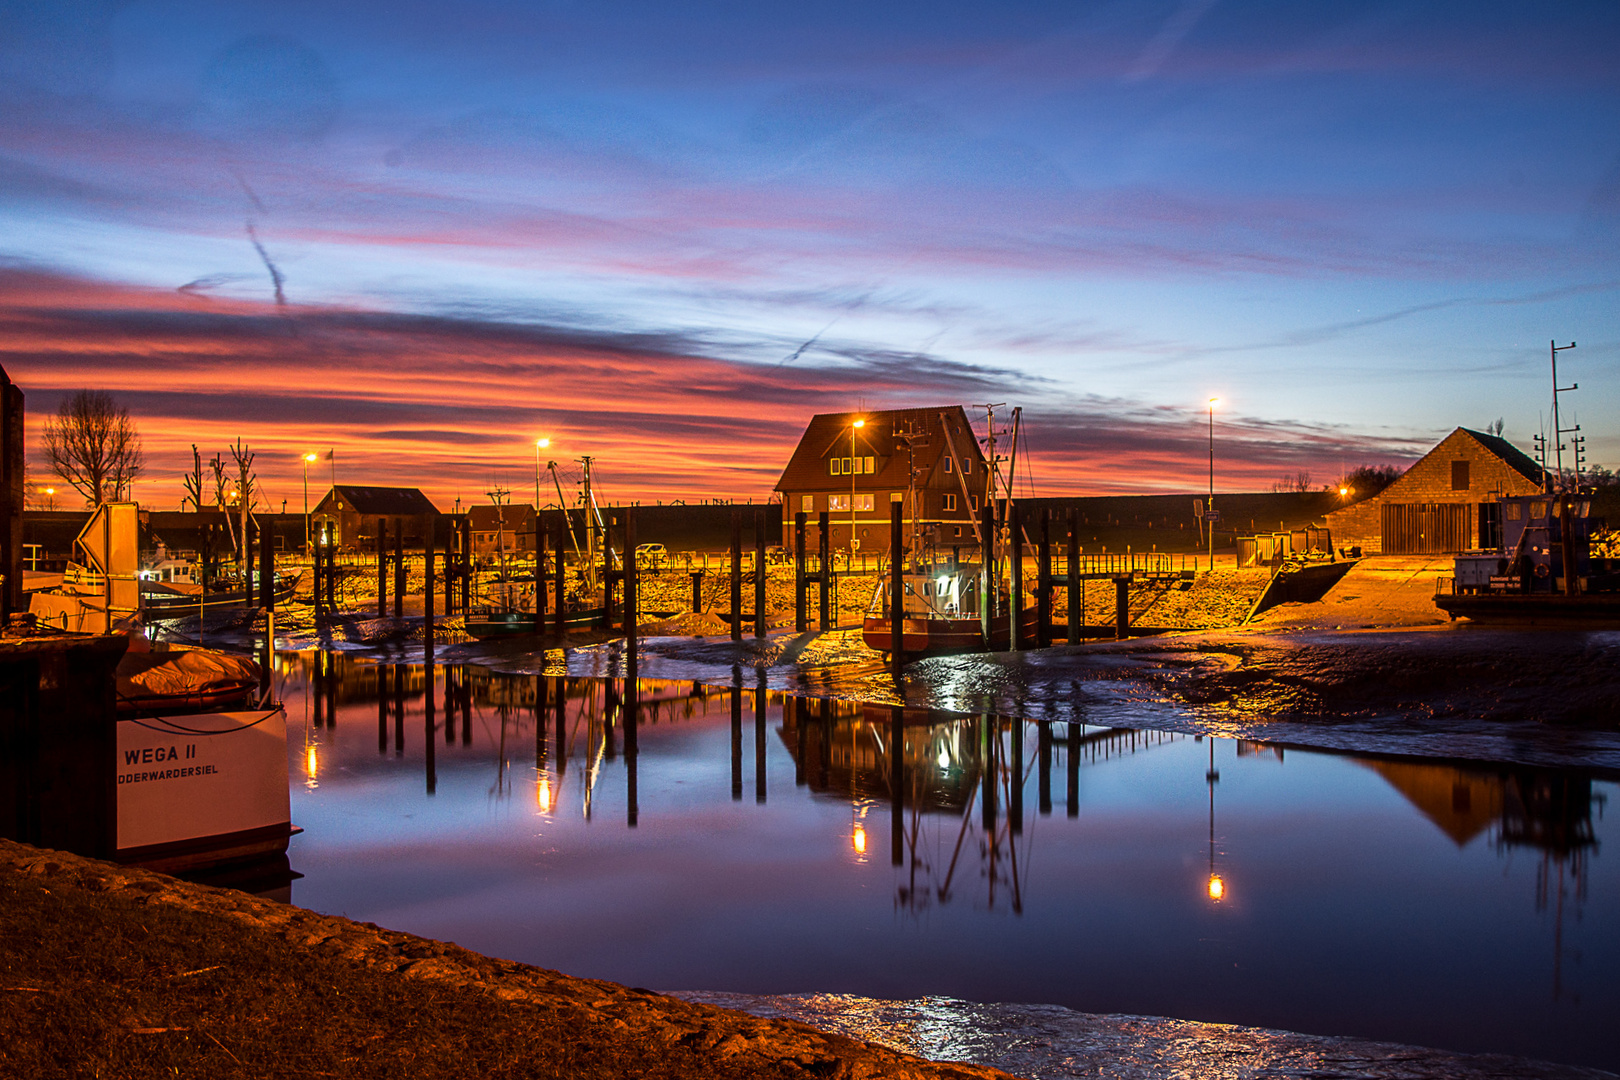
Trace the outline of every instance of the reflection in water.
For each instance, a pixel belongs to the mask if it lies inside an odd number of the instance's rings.
[[[722,686],[502,674],[458,664],[404,665],[307,652],[277,656],[293,728],[303,718],[294,812],[307,831],[293,847],[300,901],[521,959],[642,985],[848,989],[1055,1002],[1096,1011],[1167,1012],[1193,1019],[1347,1031],[1407,1041],[1565,1056],[1592,1039],[1551,1013],[1536,1025],[1486,1016],[1494,1008],[1522,1015],[1568,994],[1567,906],[1582,925],[1585,969],[1616,962],[1608,912],[1584,909],[1599,851],[1605,784],[1580,775],[1288,752],[1271,746],[1063,721],[965,715],[783,695],[742,667]],[[543,902],[579,911],[566,942],[536,942],[521,932]],[[1373,962],[1378,985],[1413,983],[1414,1005],[1342,973]],[[1545,911],[1548,949],[1494,949],[1504,933],[1534,935]],[[649,943],[630,951],[597,917],[609,909]],[[1446,930],[1414,952],[1390,926],[1431,925]],[[1424,846],[1435,830],[1470,862],[1446,867]],[[1505,884],[1481,890],[1468,869],[1483,859]],[[1492,984],[1518,993],[1505,1005],[1470,998]],[[1513,869],[1519,851],[1535,854],[1534,883]],[[1612,989],[1580,986],[1587,1003],[1618,1001]],[[792,918],[792,946],[773,930],[777,918]]]

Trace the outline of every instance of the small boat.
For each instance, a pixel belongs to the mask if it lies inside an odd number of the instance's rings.
[[[260,672],[253,660],[209,649],[180,647],[142,648],[145,639],[131,638],[137,646],[125,654],[117,667],[116,860],[172,874],[284,860],[289,840],[296,830],[291,824],[284,712],[275,702],[255,707]]]
[[[485,639],[524,636],[542,636],[556,632],[556,615],[548,612],[544,618],[542,628],[536,631],[534,611],[491,611],[469,613],[464,620],[464,629],[469,635],[481,640]],[[604,616],[603,608],[597,607],[567,612],[564,616],[564,629],[589,629],[600,625]]]
[[[1004,613],[992,619],[988,640],[974,601],[978,589],[977,568],[964,566],[927,573],[903,573],[905,594],[902,615],[902,656],[915,657],[1004,650],[1010,647],[1008,618]],[[862,639],[867,646],[886,655],[893,649],[893,625],[888,606],[890,580],[881,580],[863,622]],[[1029,647],[1035,641],[1039,615],[1032,598],[1026,597],[1019,624],[1020,646]],[[1005,610],[1007,597],[1003,594],[1000,606]]]

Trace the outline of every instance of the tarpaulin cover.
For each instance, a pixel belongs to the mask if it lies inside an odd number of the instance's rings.
[[[197,649],[126,653],[117,669],[117,693],[123,698],[176,697],[250,687],[258,682],[258,665],[251,659],[208,650]]]

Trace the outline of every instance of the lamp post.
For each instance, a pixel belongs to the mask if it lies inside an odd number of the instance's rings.
[[[850,569],[853,573],[853,558],[859,542],[856,537],[856,484],[855,480],[857,456],[856,435],[857,431],[865,426],[865,419],[855,419],[851,426],[851,453],[850,476],[851,493],[850,498],[851,529],[850,538]]]
[[[305,553],[309,554],[311,550],[311,524],[308,485],[308,468],[309,464],[318,460],[317,455],[312,452],[302,456],[303,474],[303,491],[305,526]]]
[[[1214,539],[1213,534],[1216,518],[1213,503],[1213,476],[1214,464],[1213,441],[1213,410],[1220,399],[1212,396],[1208,401],[1209,427],[1209,478],[1208,499],[1206,505],[1206,520],[1208,535],[1209,571],[1214,572],[1213,556]]]
[[[541,489],[540,482],[541,460],[541,452],[550,446],[550,439],[543,437],[536,440],[535,467],[534,473],[535,489],[535,509],[537,516],[541,503]]]

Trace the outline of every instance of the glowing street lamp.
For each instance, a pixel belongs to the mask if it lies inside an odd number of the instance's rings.
[[[540,471],[541,467],[541,452],[550,446],[550,439],[545,436],[536,440],[535,447],[536,448],[534,477],[535,487],[535,500],[534,505],[537,516],[541,503]]]
[[[1220,401],[1219,397],[1210,397],[1208,401],[1209,423],[1209,481],[1208,500],[1206,504],[1206,522],[1208,526],[1209,562],[1210,573],[1214,571],[1213,552],[1213,538],[1214,524],[1216,519],[1213,504],[1213,477],[1214,465],[1213,442],[1213,410]]]
[[[302,456],[303,474],[303,487],[305,530],[305,549],[307,555],[311,549],[311,524],[308,485],[308,466],[319,459],[316,453],[310,452]]]
[[[866,425],[864,417],[853,421],[851,426],[850,501],[851,526],[850,537],[850,566],[853,573],[853,556],[859,545],[856,535],[856,487],[855,476],[857,471],[856,464],[859,459],[857,455],[856,433]]]

